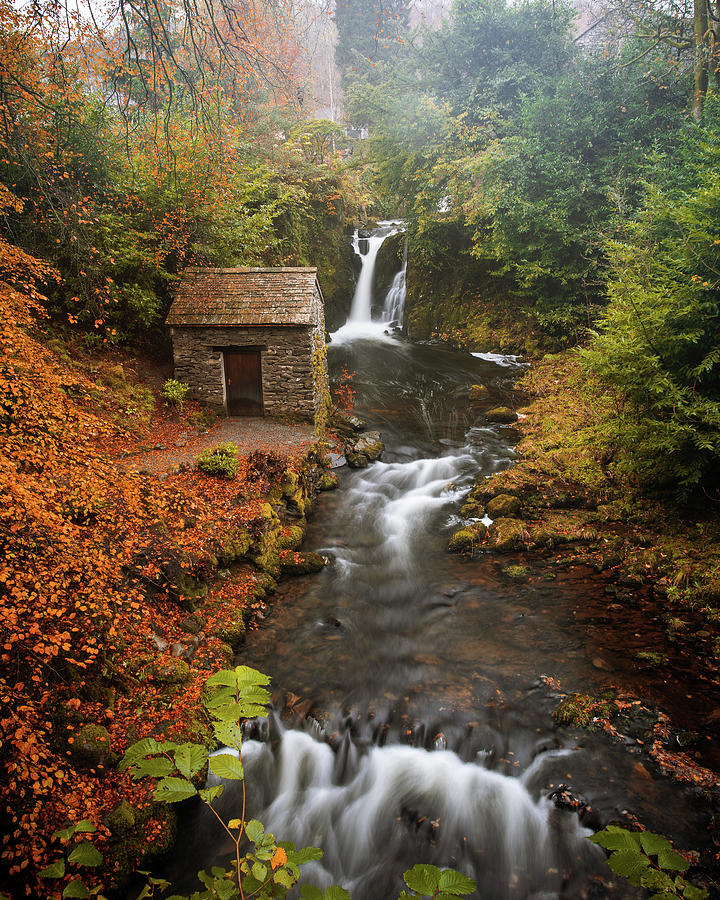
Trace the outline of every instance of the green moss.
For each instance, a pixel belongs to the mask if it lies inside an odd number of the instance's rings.
[[[277,540],[277,547],[281,550],[296,550],[301,544],[304,537],[304,531],[300,526],[294,525],[283,527],[281,534]]]
[[[553,713],[553,718],[560,724],[572,725],[590,730],[595,730],[601,727],[601,720],[610,718],[617,713],[617,709],[610,699],[595,697],[591,695],[580,693],[570,695],[562,701]]]
[[[321,477],[318,483],[318,490],[323,491],[330,491],[339,488],[339,480],[337,475],[332,472],[324,472]]]
[[[244,620],[242,610],[233,610],[223,623],[216,628],[215,635],[232,648],[233,652],[237,651],[242,644],[244,640],[246,629]]]
[[[221,558],[227,563],[237,562],[243,559],[248,553],[254,542],[252,535],[243,527],[239,527],[231,530],[222,543],[220,553]]]
[[[122,799],[119,804],[115,807],[103,818],[103,822],[115,837],[124,837],[135,827],[136,821],[136,817],[135,810],[126,799]]]
[[[188,681],[191,675],[189,666],[186,661],[173,657],[167,656],[163,656],[158,658],[144,669],[144,674],[147,679],[153,682],[161,684],[174,685],[183,683]]]
[[[519,514],[522,507],[521,501],[515,496],[508,494],[499,494],[487,503],[486,510],[489,517],[494,519],[515,517]]]
[[[282,551],[279,556],[282,572],[289,575],[300,575],[311,574],[319,571],[327,564],[327,559],[319,554],[312,552],[304,553],[300,553],[289,551]]]
[[[281,493],[283,497],[290,498],[294,495],[298,488],[299,480],[299,476],[294,472],[288,469],[284,473],[281,485]]]
[[[650,666],[659,668],[662,667],[668,663],[668,658],[661,653],[654,651],[640,651],[635,654],[635,657],[638,661],[649,664]]]
[[[503,568],[502,571],[506,576],[513,578],[522,578],[527,576],[531,573],[528,567],[520,565],[511,565]]]
[[[448,550],[452,552],[472,552],[483,540],[487,532],[486,526],[481,523],[475,523],[459,530],[452,535],[448,544]]]
[[[508,552],[525,548],[529,536],[526,525],[523,521],[515,519],[505,519],[501,518],[494,521],[489,531],[491,541],[494,548],[500,552]]]
[[[81,727],[75,734],[70,749],[71,757],[74,764],[80,768],[110,768],[117,762],[118,758],[111,748],[109,731],[104,727],[96,724],[88,724]]]

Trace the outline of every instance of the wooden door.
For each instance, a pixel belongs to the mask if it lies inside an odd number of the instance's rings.
[[[224,365],[226,385],[227,410],[229,416],[263,416],[263,404],[261,359],[261,352],[258,348],[228,350],[224,350]]]

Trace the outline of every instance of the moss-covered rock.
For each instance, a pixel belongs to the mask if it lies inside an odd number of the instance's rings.
[[[222,542],[219,555],[223,562],[228,564],[242,560],[248,553],[253,545],[254,541],[253,537],[245,527],[239,527],[231,530]]]
[[[237,651],[244,641],[246,630],[242,610],[233,610],[215,630],[214,634],[232,648],[233,652]]]
[[[160,684],[172,685],[181,684],[188,681],[191,676],[190,668],[187,662],[179,658],[168,656],[163,656],[158,658],[145,668],[144,673],[146,678],[151,681]]]
[[[117,754],[112,751],[109,732],[105,727],[95,724],[88,724],[81,727],[75,734],[70,748],[71,758],[74,764],[79,768],[109,768],[116,764],[119,758]]]
[[[522,507],[521,501],[515,496],[508,494],[499,494],[487,503],[486,510],[487,514],[491,519],[510,518],[518,516]]]
[[[370,461],[375,461],[380,457],[385,448],[378,431],[367,431],[359,435],[352,448],[354,453],[362,454]]]
[[[478,499],[468,498],[461,507],[460,514],[464,519],[476,518],[480,519],[484,517],[485,513],[485,507]]]
[[[660,668],[668,663],[668,658],[662,653],[654,651],[640,651],[635,654],[635,658],[639,661],[655,668]]]
[[[301,544],[304,537],[304,529],[298,525],[291,525],[283,528],[277,540],[277,545],[280,550],[296,550]]]
[[[206,623],[205,617],[196,612],[181,621],[179,627],[184,631],[189,634],[195,635],[202,631]]]
[[[349,466],[353,468],[367,468],[369,465],[369,459],[365,454],[352,451],[346,453],[346,459]]]
[[[468,393],[468,399],[471,401],[478,401],[485,400],[489,395],[489,390],[484,384],[473,384]]]
[[[327,559],[319,554],[313,552],[301,553],[289,551],[281,551],[279,556],[282,573],[290,575],[301,575],[314,573],[319,571],[327,564]]]
[[[589,730],[594,730],[602,726],[602,720],[608,719],[617,714],[617,708],[609,698],[596,697],[586,694],[577,693],[569,695],[563,700],[553,713],[553,718],[560,724],[572,725]]]
[[[500,552],[507,552],[524,549],[529,539],[526,524],[521,520],[505,518],[501,518],[494,521],[489,531],[490,540],[493,547]]]
[[[511,424],[518,421],[518,417],[516,413],[507,407],[498,407],[486,412],[485,417],[488,422],[502,424]]]
[[[281,485],[281,495],[286,498],[290,498],[294,495],[298,488],[299,482],[299,478],[298,474],[289,469],[285,471]]]
[[[448,546],[448,550],[452,552],[470,552],[480,544],[486,536],[487,530],[486,526],[482,523],[474,523],[455,532],[450,539]]]
[[[318,483],[318,491],[329,491],[337,489],[339,486],[339,478],[334,472],[323,472]]]
[[[524,578],[530,575],[530,570],[527,566],[519,565],[511,565],[502,568],[503,574],[511,578]]]
[[[133,830],[136,824],[136,813],[134,809],[126,799],[122,799],[119,804],[112,809],[103,819],[103,822],[115,837],[124,837]]]

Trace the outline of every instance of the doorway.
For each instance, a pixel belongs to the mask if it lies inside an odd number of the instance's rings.
[[[260,348],[243,348],[223,350],[226,387],[227,413],[231,416],[263,416],[264,412],[263,403],[261,353]]]

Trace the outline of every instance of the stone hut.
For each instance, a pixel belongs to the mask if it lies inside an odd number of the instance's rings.
[[[327,410],[328,390],[325,338],[324,303],[315,268],[186,268],[166,321],[171,328],[176,378],[190,386],[189,396],[210,406],[224,410],[231,416],[285,416],[314,421],[321,428]]]

